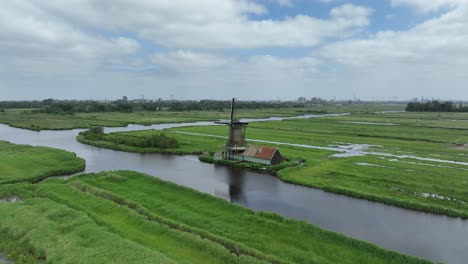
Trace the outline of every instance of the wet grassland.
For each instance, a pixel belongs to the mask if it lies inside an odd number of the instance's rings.
[[[146,111],[124,112],[81,113],[67,114],[59,114],[39,113],[31,111],[33,109],[7,109],[3,112],[0,112],[0,123],[6,124],[15,127],[33,130],[57,130],[81,128],[88,128],[94,126],[117,127],[127,126],[129,124],[136,124],[147,125],[165,123],[194,122],[197,121],[213,121],[221,119],[228,119],[230,115],[230,109],[225,109],[217,111],[181,111],[177,112],[165,111]],[[308,114],[327,113],[362,112],[373,112],[387,110],[403,110],[405,106],[401,104],[360,104],[358,105],[342,105],[316,106],[296,108],[262,109],[242,109],[236,110],[236,116],[247,118],[265,118],[273,116],[279,116],[284,117]]]
[[[36,182],[51,176],[68,174],[83,171],[85,167],[85,161],[74,154],[66,151],[45,147],[35,147],[27,145],[20,145],[14,144],[4,141],[0,141],[0,184],[23,182]]]
[[[0,250],[7,257],[20,263],[429,263],[423,260],[388,251],[371,244],[346,237],[300,221],[286,219],[277,215],[250,210],[221,199],[139,173],[127,171],[116,171],[76,176],[68,179],[50,179],[36,184],[24,183],[0,185],[0,244]],[[13,196],[18,199],[6,199]]]
[[[65,151],[0,142],[0,180],[0,254],[19,263],[354,263],[426,263],[426,261],[393,252],[299,221],[287,219],[275,214],[256,212],[200,192],[136,172],[118,171],[76,176],[66,179],[54,178],[36,182],[45,176],[67,173],[84,169],[84,161]],[[250,144],[279,145],[281,152],[288,157],[306,159],[305,163],[299,166],[280,170],[277,176],[285,181],[404,207],[449,215],[466,217],[468,213],[467,175],[468,149],[464,144],[468,141],[467,114],[396,113],[392,114],[364,114],[342,117],[251,123],[246,131]],[[212,152],[225,143],[227,128],[223,126],[169,128],[164,134],[177,140],[179,147],[163,149],[187,153]],[[161,148],[128,147],[124,144],[116,144],[114,138],[134,137],[138,139],[161,134],[161,131],[116,132],[106,136],[110,140],[92,140],[91,144],[128,151],[141,152],[162,152]]]
[[[124,171],[105,172],[75,176],[67,179],[59,178],[43,179],[48,176],[72,173],[84,169],[84,161],[72,153],[51,148],[17,145],[2,141],[0,145],[0,254],[2,258],[19,263],[338,263],[429,263],[423,260],[407,256],[334,233],[300,221],[286,219],[274,214],[256,212],[200,192],[136,172]]]
[[[468,114],[460,113],[412,113],[373,114],[358,114],[346,116],[251,123],[247,129],[247,139],[249,144],[278,145],[282,154],[294,160],[301,159],[307,160],[303,165],[280,170],[276,175],[283,181],[321,189],[332,192],[422,211],[459,217],[468,218],[468,144]],[[179,141],[179,148],[165,151],[181,154],[190,153],[214,152],[226,142],[227,126],[204,126],[168,129],[163,132],[169,136],[174,137]],[[124,151],[145,152],[157,152],[162,150],[130,147],[123,144],[117,144],[111,140],[89,142],[95,145]],[[161,131],[116,132],[105,136],[110,138],[135,137],[145,137]]]

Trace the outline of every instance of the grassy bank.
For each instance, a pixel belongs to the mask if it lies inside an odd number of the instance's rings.
[[[422,260],[385,250],[371,244],[345,237],[299,221],[285,219],[275,214],[257,213],[250,210],[193,190],[135,172],[120,171],[78,176],[67,180],[56,179],[36,184],[19,184],[0,187],[0,197],[14,196],[21,198],[21,202],[0,203],[0,238],[0,251],[8,252],[9,258],[51,263],[162,263],[166,262],[197,263],[428,263]]]
[[[23,182],[36,182],[51,176],[70,174],[84,170],[85,166],[85,161],[74,154],[66,151],[44,147],[36,147],[25,145],[17,145],[4,141],[0,141],[0,184]]]
[[[466,190],[468,182],[468,166],[450,163],[450,161],[468,162],[468,147],[462,146],[468,142],[468,135],[465,129],[468,114],[462,113],[395,113],[393,114],[364,114],[326,118],[303,119],[256,123],[251,123],[247,129],[247,136],[251,144],[267,144],[252,141],[257,139],[325,147],[341,145],[358,144],[372,145],[366,151],[382,153],[382,155],[370,155],[339,158],[333,156],[336,152],[326,150],[295,147],[279,144],[281,153],[287,157],[306,159],[306,163],[298,167],[281,169],[277,174],[283,181],[321,189],[333,192],[407,208],[440,214],[468,218],[468,194]],[[223,126],[207,126],[167,129],[165,133],[176,138],[180,144],[180,148],[173,153],[183,154],[187,153],[214,152],[226,142],[223,136],[227,136],[227,128]],[[119,132],[111,135],[117,137],[124,136],[141,137],[160,132],[154,131]],[[128,147],[111,144],[106,145],[101,142],[88,142],[97,146],[129,151]],[[448,160],[445,163],[411,158],[413,156],[432,159]],[[158,152],[152,149],[130,149],[136,152]],[[184,134],[178,132],[187,132],[201,134],[197,135]]]
[[[90,113],[62,114],[34,113],[27,109],[7,109],[3,112],[0,112],[0,123],[6,124],[15,127],[33,130],[58,130],[80,128],[88,128],[94,126],[117,127],[127,126],[129,124],[137,124],[146,125],[164,123],[195,122],[196,121],[212,121],[222,119],[229,119],[229,113],[230,109],[225,109],[221,111],[207,111],[173,112],[160,111],[154,112],[146,111],[126,113],[118,112]],[[236,111],[236,115],[246,118],[264,118],[272,116],[294,116],[306,114],[323,113],[366,112],[371,112],[387,110],[403,110],[405,105],[371,104],[363,104],[361,105],[333,106],[314,106],[303,108],[263,109],[254,109],[240,110]]]
[[[215,160],[212,155],[199,155],[198,158],[201,162],[232,167],[239,168],[244,168],[256,171],[267,173],[274,175],[279,171],[283,169],[293,167],[301,165],[300,164],[299,160],[286,160],[280,164],[276,165],[268,166],[261,164],[252,163],[248,162],[242,162],[231,160]],[[303,160],[301,160],[301,163],[306,162]]]
[[[111,149],[121,151],[139,153],[161,153],[166,154],[189,155],[197,155],[202,154],[202,151],[194,149],[186,148],[174,148],[164,149],[152,147],[139,147],[131,146],[124,144],[117,143],[113,139],[121,137],[125,137],[128,135],[121,133],[114,133],[110,134],[104,134],[102,138],[95,140],[86,139],[84,136],[80,135],[77,136],[77,141],[81,143],[103,148]]]
[[[407,208],[440,214],[468,218],[468,195],[466,191],[468,179],[468,166],[449,163],[451,161],[468,162],[468,148],[462,145],[468,143],[468,135],[463,128],[468,118],[466,114],[435,114],[421,113],[421,117],[415,113],[389,114],[355,115],[340,117],[303,120],[292,120],[277,122],[251,123],[247,131],[247,137],[251,140],[258,139],[324,147],[331,146],[355,144],[364,144],[373,145],[366,151],[383,153],[383,155],[370,155],[339,158],[332,156],[333,152],[316,149],[299,148],[279,144],[281,152],[286,156],[303,158],[307,161],[304,165],[279,171],[278,175],[283,181],[322,189],[328,191],[371,200]],[[174,133],[178,131],[220,136],[227,134],[226,127],[193,127],[171,129]],[[411,156],[447,160],[445,163],[411,158]],[[205,144],[212,140],[212,145],[218,142],[209,136],[183,135],[204,138]],[[422,122],[420,118],[428,119],[428,123]],[[385,156],[395,155],[400,157]]]
[[[136,243],[124,240],[100,226],[84,213],[48,199],[40,198],[33,198],[20,202],[0,204],[0,216],[2,220],[0,224],[0,249],[7,253],[8,258],[21,263],[156,263],[174,263],[169,259],[160,253],[148,249]]]
[[[95,137],[86,136],[82,133],[77,136],[77,140],[81,143],[104,148],[127,152],[144,153],[157,153],[183,155],[199,155],[199,160],[203,162],[233,167],[240,167],[273,174],[282,169],[298,165],[298,158],[293,158],[275,166],[268,166],[246,162],[242,162],[219,160],[215,161],[212,157],[213,153],[221,146],[225,144],[225,139],[221,138],[216,139],[210,138],[198,137],[172,132],[167,130],[163,132],[155,130],[150,130],[146,131],[120,132],[105,134],[100,134]],[[121,142],[138,141],[143,140],[157,135],[161,135],[161,133],[177,140],[178,144],[178,148],[135,147]]]

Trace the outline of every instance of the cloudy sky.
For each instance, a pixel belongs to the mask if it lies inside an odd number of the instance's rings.
[[[71,99],[115,99],[127,94],[128,98],[201,99],[225,99],[233,96],[242,99],[294,99],[300,96],[345,99],[354,97],[373,100],[396,99],[400,100],[423,96],[444,99],[468,99],[468,0],[131,0],[43,0],[0,1],[0,100],[41,99],[48,98]]]

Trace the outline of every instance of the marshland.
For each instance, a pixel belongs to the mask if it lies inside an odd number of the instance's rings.
[[[246,164],[211,164],[198,161],[199,157],[210,155],[226,142],[227,128],[210,122],[196,122],[123,127],[121,132],[114,132],[120,128],[32,131],[1,125],[0,132],[6,148],[1,148],[8,159],[1,171],[8,171],[8,164],[15,164],[16,172],[6,174],[23,176],[12,182],[9,175],[2,187],[2,198],[17,197],[16,202],[2,202],[5,212],[19,211],[4,215],[9,221],[1,227],[7,239],[2,244],[2,252],[12,260],[62,262],[91,261],[96,256],[77,246],[74,236],[82,226],[77,224],[69,229],[70,246],[76,249],[80,259],[72,254],[63,256],[46,242],[36,241],[29,234],[30,223],[20,221],[14,217],[39,219],[44,216],[43,231],[55,224],[44,207],[52,207],[64,214],[64,219],[94,224],[92,232],[103,232],[102,238],[116,236],[123,242],[141,247],[141,254],[151,254],[164,260],[180,262],[184,259],[219,262],[275,262],[332,263],[346,258],[351,263],[410,263],[424,261],[407,255],[430,260],[460,263],[465,256],[461,252],[466,230],[466,196],[464,188],[468,160],[462,142],[467,139],[463,132],[467,116],[462,113],[417,113],[343,110],[342,114],[330,116],[325,114],[299,118],[260,119],[249,124],[246,138],[248,142],[278,146],[290,163],[301,162],[272,170],[265,167]],[[54,157],[51,153],[63,151],[50,166],[48,159],[33,164],[38,167],[21,166],[21,148],[27,148]],[[169,245],[184,240],[185,249],[176,249]],[[44,179],[48,176],[76,174],[72,177]],[[32,207],[37,209],[34,216],[26,216]],[[49,148],[35,147],[15,144],[43,145]],[[274,226],[286,222],[286,230]],[[106,256],[99,256],[96,261],[106,262]],[[277,243],[279,248],[289,246],[288,250],[273,249]],[[84,169],[85,174],[81,176],[75,173]],[[131,256],[138,260],[140,253]],[[162,145],[153,142],[170,142]],[[444,236],[453,241],[448,243]]]

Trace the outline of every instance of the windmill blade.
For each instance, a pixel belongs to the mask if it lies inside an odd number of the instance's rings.
[[[231,113],[230,118],[231,116],[230,120],[232,124],[234,121],[234,108],[235,100],[236,99],[232,98],[231,107]]]

